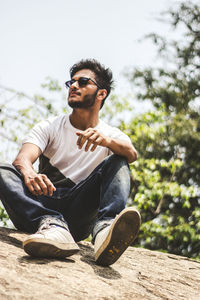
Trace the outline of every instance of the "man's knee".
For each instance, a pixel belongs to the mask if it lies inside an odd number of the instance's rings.
[[[9,192],[10,194],[11,190],[14,194],[16,191],[16,187],[20,184],[22,183],[23,179],[21,175],[17,170],[15,167],[10,164],[2,164],[1,162],[0,167],[0,196],[7,194]]]
[[[125,157],[114,154],[105,159],[105,165],[111,166],[112,170],[116,169],[121,171],[124,175],[125,177],[126,175],[130,177],[130,170],[128,162],[126,158]]]
[[[106,158],[105,157],[105,161],[107,161],[109,163],[116,164],[120,164],[129,166],[127,159],[123,156],[117,155],[118,154],[113,154],[111,155]]]
[[[13,176],[20,176],[20,174],[15,167],[11,164],[4,163],[0,163],[0,179],[2,179],[7,176],[10,176],[8,177],[12,176],[13,173]]]
[[[16,169],[12,164],[4,163],[0,163],[0,174],[2,173],[11,172],[15,172],[13,173],[19,174],[19,173]]]

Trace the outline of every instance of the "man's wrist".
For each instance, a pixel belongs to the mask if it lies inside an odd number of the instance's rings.
[[[108,137],[106,137],[106,141],[105,146],[106,147],[110,149],[110,148],[112,144],[112,138]]]
[[[36,175],[36,173],[33,169],[29,167],[25,167],[19,164],[13,164],[16,169],[20,172],[23,177],[31,176],[31,177]]]

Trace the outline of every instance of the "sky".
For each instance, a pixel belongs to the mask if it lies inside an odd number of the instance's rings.
[[[69,68],[76,62],[83,58],[94,58],[113,70],[116,89],[124,93],[127,88],[127,81],[122,74],[127,67],[146,66],[156,63],[155,49],[150,42],[139,43],[138,40],[150,32],[155,32],[167,36],[169,32],[169,26],[156,20],[161,12],[178,2],[174,0],[105,0],[98,1],[86,0],[0,0],[0,84],[30,94],[37,93],[47,76],[57,79],[64,87],[64,82],[69,79]]]

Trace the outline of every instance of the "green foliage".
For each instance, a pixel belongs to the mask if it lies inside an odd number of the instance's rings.
[[[13,152],[16,156],[17,151],[21,145],[21,141],[33,125],[37,123],[41,120],[45,119],[52,115],[56,115],[62,112],[67,111],[64,108],[66,100],[64,98],[61,93],[61,89],[57,81],[46,77],[46,82],[42,85],[43,89],[43,95],[38,95],[30,96],[24,93],[15,91],[15,90],[2,86],[0,86],[0,121],[1,125],[0,132],[0,155],[1,161],[9,160],[9,161],[13,159]],[[52,100],[52,93],[54,97]]]
[[[42,87],[47,89],[47,90],[55,92],[56,91],[61,91],[62,88],[61,87],[58,81],[58,80],[50,78],[51,77],[47,77],[46,80],[46,82],[41,85]]]
[[[134,144],[139,151],[139,157],[137,161],[131,165],[132,177],[132,186],[129,204],[137,206],[141,214],[143,223],[141,229],[138,240],[138,244],[147,248],[168,251],[172,253],[196,257],[200,258],[199,254],[200,244],[200,211],[198,207],[199,191],[196,185],[185,182],[179,182],[178,175],[184,166],[184,161],[176,155],[172,155],[168,160],[168,151],[164,152],[162,148],[169,148],[170,144],[165,144],[167,137],[166,123],[167,121],[165,113],[158,111],[141,115],[134,119],[126,130],[129,134]]]
[[[118,126],[122,123],[125,117],[126,113],[130,112],[132,109],[130,102],[126,97],[121,97],[117,95],[111,95],[108,100],[105,101],[105,105],[104,106],[100,112],[100,118],[104,119],[105,121],[113,125]]]
[[[200,109],[199,103],[200,91],[200,62],[199,58],[200,50],[200,7],[189,2],[183,2],[176,9],[168,11],[169,20],[175,29],[180,25],[184,26],[183,40],[176,42],[167,40],[154,34],[148,36],[158,48],[158,52],[165,60],[165,68],[148,68],[143,70],[135,69],[127,75],[137,92],[137,96],[140,101],[150,100],[156,110],[139,116],[131,121],[127,127],[122,124],[122,128],[128,133],[139,153],[139,159],[132,167],[132,185],[131,198],[129,204],[137,206],[141,213],[143,222],[138,240],[138,244],[147,248],[160,250],[196,258],[200,258],[200,211],[199,207],[200,201]],[[166,63],[166,56],[171,63]]]
[[[8,216],[6,212],[2,206],[0,204],[0,225],[3,226],[1,225],[5,226],[7,224]]]

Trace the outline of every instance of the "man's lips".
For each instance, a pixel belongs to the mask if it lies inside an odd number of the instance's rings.
[[[78,92],[72,91],[71,93],[70,91],[70,96],[74,96],[79,95],[80,97],[80,93]]]

